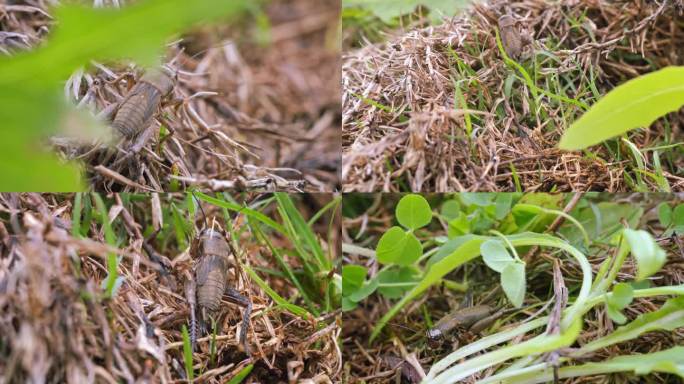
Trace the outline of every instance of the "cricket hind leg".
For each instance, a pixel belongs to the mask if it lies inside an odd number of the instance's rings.
[[[196,349],[198,325],[196,313],[196,283],[194,279],[190,273],[186,273],[185,289],[186,299],[190,307],[190,330],[189,330],[192,349],[193,353]]]
[[[227,286],[225,293],[229,301],[244,307],[244,311],[241,325],[240,329],[239,340],[248,356],[252,356],[247,342],[247,332],[249,328],[252,309],[252,304],[248,297],[241,294],[236,290]]]

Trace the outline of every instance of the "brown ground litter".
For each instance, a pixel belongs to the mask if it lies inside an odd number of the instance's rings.
[[[516,191],[516,176],[523,191],[628,191],[634,189],[635,163],[626,145],[617,146],[616,141],[592,147],[593,155],[576,152],[563,152],[555,148],[564,129],[582,113],[580,107],[542,95],[537,100],[539,113],[535,114],[531,90],[518,73],[504,64],[495,42],[495,26],[500,15],[508,13],[519,19],[532,37],[537,63],[536,86],[556,94],[562,94],[590,105],[602,94],[631,78],[670,65],[684,64],[681,2],[566,0],[551,3],[540,0],[515,1],[493,0],[476,6],[467,15],[449,20],[442,25],[409,31],[383,44],[370,45],[343,56],[343,153],[342,176],[345,191]],[[684,150],[680,111],[656,122],[651,127],[630,132],[629,139],[641,149],[680,143],[661,157],[664,175],[673,190],[684,190]],[[532,77],[532,54],[529,48],[520,61]],[[644,151],[647,169],[653,173],[652,151]],[[457,86],[462,92],[468,111],[458,101]],[[466,119],[472,120],[472,135],[466,133]],[[658,189],[652,179],[645,181],[650,189]]]
[[[171,204],[182,204],[185,196],[108,196],[115,201],[108,213],[110,220],[117,220],[116,234],[123,240],[118,246],[120,276],[125,278],[113,299],[104,298],[102,284],[107,274],[107,254],[114,249],[106,244],[101,226],[94,219],[84,238],[71,236],[73,195],[3,194],[0,198],[0,379],[5,383],[44,382],[153,383],[186,382],[183,365],[181,327],[189,321],[189,308],[184,294],[185,274],[190,270],[193,260],[187,249],[180,249],[173,235],[163,244],[152,242],[153,255],[143,247],[145,230],[161,224],[165,216],[160,213]],[[215,362],[210,363],[209,336],[200,338],[195,356],[196,383],[225,383],[248,364],[253,363],[255,368],[244,383],[290,383],[297,382],[326,383],[337,381],[341,366],[341,352],[336,341],[340,330],[336,312],[304,320],[277,306],[242,270],[230,285],[253,301],[251,324],[247,339],[252,353],[251,359],[239,348],[238,335],[243,308],[224,302],[220,309]],[[275,262],[268,250],[256,242],[249,231],[243,231],[238,242],[240,259],[250,267],[272,269]],[[307,219],[331,199],[331,195],[303,195],[293,200]],[[259,273],[273,290],[287,299],[296,296],[296,290],[287,280],[264,273]],[[207,217],[223,222],[221,210],[203,203]],[[327,238],[327,225],[321,222],[313,228],[321,240]],[[276,248],[289,248],[287,239],[274,235],[271,240]],[[245,194],[234,198],[250,202],[257,196]],[[244,217],[238,216],[237,227],[244,225]],[[336,231],[332,240],[334,245],[338,240]]]
[[[255,16],[247,16],[234,25],[199,27],[168,46],[166,63],[177,72],[179,80],[171,98],[184,100],[182,104],[168,103],[147,130],[135,140],[119,143],[118,150],[78,145],[56,140],[57,147],[66,157],[84,160],[93,190],[110,191],[166,191],[194,186],[204,190],[246,189],[331,191],[339,189],[340,147],[340,65],[338,35],[340,0],[275,0],[265,3],[264,14],[269,29],[258,29]],[[92,71],[74,74],[65,85],[65,94],[76,104],[99,112],[121,100],[141,77],[140,68],[109,63],[97,63]],[[30,0],[21,5],[0,4],[0,51],[8,54],[33,47],[42,42],[53,25],[48,0]],[[130,160],[120,160],[129,152],[133,152]],[[112,6],[107,0],[93,3]],[[166,127],[160,135],[160,124]]]

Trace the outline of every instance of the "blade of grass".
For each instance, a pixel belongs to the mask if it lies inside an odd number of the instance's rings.
[[[194,379],[193,363],[191,342],[187,328],[184,323],[182,326],[183,350],[184,364],[187,377],[189,382],[192,383]]]
[[[82,193],[76,193],[75,195],[72,212],[72,235],[75,237],[82,237],[81,232],[81,227],[82,201]]]
[[[237,384],[241,383],[252,370],[254,366],[253,364],[249,364],[238,372],[228,383],[229,384]]]
[[[252,268],[244,264],[243,268],[260,288],[273,300],[281,307],[285,308],[290,312],[306,320],[311,318],[312,314],[304,308],[291,303],[282,297],[276,292],[251,269]]]
[[[195,192],[195,194],[199,199],[219,207],[225,208],[231,211],[242,213],[259,221],[279,232],[283,234],[287,234],[284,227],[262,213],[253,209],[245,207],[206,195],[200,192]]]

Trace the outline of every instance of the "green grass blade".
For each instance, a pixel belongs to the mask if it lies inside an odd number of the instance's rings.
[[[297,315],[303,319],[308,319],[312,317],[311,313],[305,309],[299,306],[290,303],[276,292],[264,281],[248,266],[244,264],[243,268],[250,276],[255,283],[273,300],[280,306],[284,308],[293,314]]]
[[[272,219],[260,212],[250,208],[244,207],[234,203],[228,202],[224,200],[212,197],[208,195],[199,192],[195,192],[195,194],[199,199],[219,207],[228,209],[229,211],[239,212],[257,220],[277,231],[283,234],[287,234],[284,227],[276,222]]]
[[[237,384],[241,383],[252,370],[254,366],[253,364],[249,364],[238,372],[228,383],[229,384]]]
[[[194,379],[193,360],[193,356],[191,342],[187,327],[184,323],[182,326],[183,350],[184,365],[187,377],[189,382],[192,383]]]

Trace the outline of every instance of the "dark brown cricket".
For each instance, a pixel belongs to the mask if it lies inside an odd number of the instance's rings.
[[[202,327],[205,331],[210,319],[214,319],[218,316],[222,299],[225,295],[228,300],[245,308],[239,334],[240,342],[244,346],[245,352],[249,354],[249,350],[246,339],[252,307],[251,301],[230,286],[230,271],[234,266],[234,258],[230,247],[225,238],[220,232],[213,229],[204,229],[195,241],[192,252],[198,260],[195,269],[194,277],[196,288],[191,290],[191,296],[196,296]],[[194,308],[191,308],[192,328],[195,329],[195,324]],[[191,299],[191,307],[194,305]]]
[[[471,307],[459,308],[446,315],[437,322],[434,327],[428,330],[426,335],[429,343],[433,345],[439,344],[444,338],[446,334],[457,328],[462,328],[467,329],[471,332],[476,334],[482,331],[488,327],[505,312],[496,309],[487,305],[477,305]]]
[[[150,123],[154,114],[158,109],[163,99],[170,94],[175,85],[175,80],[165,69],[158,69],[150,70],[143,75],[139,81],[127,95],[121,103],[115,116],[112,126],[124,137],[128,139],[132,139],[138,136]]]

